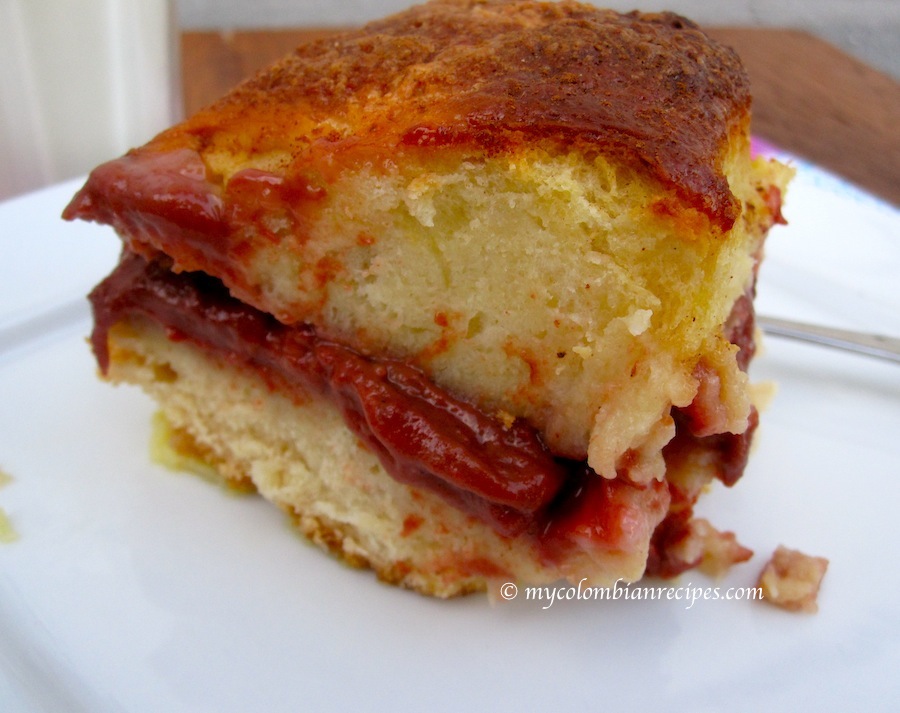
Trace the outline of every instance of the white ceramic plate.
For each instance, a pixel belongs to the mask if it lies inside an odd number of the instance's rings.
[[[0,489],[0,505],[20,538],[0,546],[0,711],[110,711],[465,710],[888,710],[900,699],[900,569],[895,565],[900,484],[900,367],[875,360],[772,339],[752,370],[757,378],[778,381],[779,395],[764,417],[752,463],[736,489],[715,488],[701,509],[718,526],[732,530],[758,554],[719,583],[690,572],[670,587],[751,587],[764,562],[779,543],[831,559],[817,615],[795,615],[751,601],[628,600],[539,602],[523,598],[494,606],[478,596],[443,603],[382,585],[368,573],[347,569],[295,537],[277,510],[254,497],[232,497],[198,478],[171,473],[150,463],[146,452],[152,404],[135,390],[100,384],[85,338],[91,328],[83,294],[113,265],[119,248],[109,229],[61,222],[57,217],[78,183],[74,182],[0,205],[0,465],[14,479]],[[785,209],[791,226],[773,231],[760,287],[759,308],[775,315],[900,334],[900,213],[803,163]]]

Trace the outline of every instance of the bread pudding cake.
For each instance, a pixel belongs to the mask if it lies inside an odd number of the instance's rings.
[[[436,0],[355,30],[306,44],[203,110],[124,156],[96,168],[63,215],[110,224],[124,242],[121,263],[91,294],[95,318],[92,346],[105,379],[140,385],[160,404],[162,436],[170,449],[281,506],[310,540],[390,582],[441,597],[485,589],[493,580],[545,583],[563,578],[603,585],[747,559],[750,551],[692,514],[699,493],[715,478],[731,486],[742,475],[757,418],[746,369],[754,351],[753,293],[765,235],[777,221],[789,168],[749,155],[749,84],[737,56],[676,14],[616,13],[573,2]]]

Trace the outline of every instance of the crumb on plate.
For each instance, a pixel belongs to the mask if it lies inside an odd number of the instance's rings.
[[[16,541],[19,537],[8,517],[4,510],[0,507],[0,543],[10,543]]]
[[[818,610],[817,600],[820,587],[829,563],[827,559],[808,555],[799,551],[779,546],[763,569],[758,580],[758,586],[762,589],[764,601],[790,611],[814,613]]]

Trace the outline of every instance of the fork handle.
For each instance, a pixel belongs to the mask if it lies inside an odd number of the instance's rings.
[[[900,339],[882,335],[872,334],[815,325],[765,316],[757,316],[757,324],[765,332],[774,336],[784,337],[842,349],[900,363]]]

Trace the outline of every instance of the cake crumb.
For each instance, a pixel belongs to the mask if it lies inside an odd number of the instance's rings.
[[[625,319],[625,323],[630,333],[634,336],[639,336],[649,329],[653,312],[647,309],[637,309]]]
[[[9,519],[5,511],[0,507],[0,543],[11,543],[19,539],[19,536]]]
[[[764,601],[789,611],[813,613],[818,611],[818,593],[829,563],[827,559],[808,555],[799,551],[779,546],[760,574],[758,584],[762,591]]]
[[[752,557],[753,551],[738,542],[733,532],[721,532],[714,527],[704,518],[694,518],[682,528],[676,531],[674,537],[664,543],[664,549],[667,565],[673,573],[695,568],[712,578],[721,578],[729,572],[733,565],[744,562]]]
[[[20,537],[13,527],[5,511],[0,507],[0,543],[10,543],[15,541]],[[0,467],[0,488],[9,484],[14,480],[12,476]]]
[[[703,573],[715,578],[724,577],[734,564],[745,562],[752,557],[753,551],[738,542],[734,533],[729,531],[722,532],[713,527],[708,521],[702,518],[697,518],[692,524],[692,530],[702,543],[702,555],[698,568]]]

